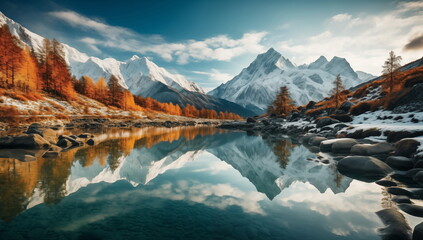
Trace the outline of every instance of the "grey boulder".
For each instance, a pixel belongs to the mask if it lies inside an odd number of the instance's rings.
[[[351,154],[369,156],[381,154],[387,154],[391,152],[395,149],[393,145],[389,143],[385,142],[380,142],[382,143],[372,144],[358,144],[354,145],[351,149]]]
[[[0,148],[7,148],[14,149],[18,148],[23,149],[47,149],[50,147],[50,143],[45,139],[38,134],[22,134],[24,135],[13,136],[13,137],[9,136],[0,138]]]
[[[395,169],[407,171],[405,170],[409,170],[413,168],[414,164],[412,160],[406,157],[400,156],[391,156],[386,159],[386,163],[390,166]]]
[[[340,160],[338,164],[338,171],[344,175],[363,181],[367,182],[371,182],[376,181],[384,177],[393,172],[393,170],[385,163],[373,157],[365,156],[349,156]]]
[[[423,239],[423,222],[415,226],[412,237],[412,240],[419,240]]]
[[[357,140],[350,138],[339,138],[335,139],[325,140],[320,143],[320,150],[323,152],[330,152],[334,151],[341,152],[345,153],[350,151],[351,147],[358,143]]]
[[[317,128],[321,128],[325,126],[337,123],[340,123],[340,121],[329,117],[325,117],[318,119],[316,122],[316,126]]]
[[[418,172],[414,175],[413,180],[414,181],[419,184],[422,184],[423,186],[423,171],[420,171]]]
[[[350,138],[343,138],[345,139],[340,139],[332,144],[332,152],[335,153],[349,153],[351,149],[354,145],[358,144],[357,140]]]
[[[402,203],[397,206],[401,209],[401,210],[413,216],[419,217],[423,217],[423,208],[422,206],[406,203]]]
[[[319,146],[321,142],[327,140],[327,138],[319,136],[315,136],[315,137],[310,138],[308,142],[309,145],[314,146]]]

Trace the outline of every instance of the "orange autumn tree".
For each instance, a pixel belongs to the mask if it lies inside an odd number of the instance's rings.
[[[51,41],[47,39],[44,39],[42,47],[38,55],[39,63],[40,61],[40,70],[43,82],[43,90],[51,94],[70,100],[76,99],[76,93],[73,84],[71,75],[67,64],[64,58],[63,46],[56,40]]]
[[[101,102],[106,102],[108,93],[108,88],[105,79],[102,77],[100,77],[100,78],[95,85],[95,99]]]
[[[16,37],[13,36],[10,32],[9,28],[6,24],[0,27],[0,87],[8,88],[12,88],[16,86],[16,74],[19,69],[21,65],[22,53],[22,48],[19,47],[19,42]]]
[[[93,80],[89,77],[87,76],[83,76],[79,81],[79,86],[81,94],[82,94],[90,98],[95,98],[96,88],[96,87]]]
[[[18,88],[28,93],[29,92],[38,92],[42,87],[41,79],[39,78],[38,69],[38,64],[35,57],[34,53],[32,53],[29,47],[25,47],[22,52],[22,55],[21,66],[18,72]]]
[[[119,104],[121,109],[126,110],[141,110],[141,107],[135,104],[134,97],[128,90],[124,90],[122,94],[122,98]]]
[[[122,98],[123,92],[123,90],[119,83],[119,80],[113,75],[111,75],[111,76],[108,83],[109,92],[110,100],[109,104],[113,106],[120,107],[120,102]]]

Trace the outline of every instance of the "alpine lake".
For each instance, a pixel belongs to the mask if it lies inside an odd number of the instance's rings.
[[[242,131],[231,131],[210,127],[147,127],[132,129],[114,129],[97,132],[104,140],[96,145],[70,149],[53,158],[36,157],[36,160],[27,161],[23,158],[24,150],[1,150],[0,155],[0,239],[291,239],[356,239],[381,239],[380,232],[386,227],[376,213],[383,209],[396,207],[385,187],[349,178],[339,173],[334,158],[320,153],[311,153],[308,148],[289,138],[277,140],[259,135],[250,135]],[[420,218],[405,215],[407,222],[411,228],[421,222]],[[9,151],[8,158],[1,158],[4,151]],[[17,156],[9,157],[11,151]]]

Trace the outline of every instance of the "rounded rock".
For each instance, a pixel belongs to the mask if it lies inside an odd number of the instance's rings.
[[[360,180],[367,182],[372,182],[381,179],[389,174],[394,171],[385,163],[375,158],[366,156],[348,156],[339,161],[338,166],[338,171],[344,175]]]
[[[323,141],[327,140],[327,138],[319,136],[315,136],[315,137],[310,138],[308,142],[309,145],[314,146],[320,146],[320,143]]]
[[[381,142],[383,143],[371,144],[358,144],[354,145],[351,149],[351,154],[357,155],[361,155],[370,156],[382,154],[387,154],[393,151],[394,149],[393,145],[389,143],[385,142]]]
[[[420,143],[417,141],[413,139],[404,139],[395,143],[395,155],[407,157],[411,157],[417,150],[418,146],[420,146]]]
[[[419,184],[423,184],[423,171],[420,171],[416,173],[413,178],[414,181]]]
[[[423,239],[423,222],[415,226],[412,237],[412,240],[419,240]]]
[[[344,138],[346,139],[340,139],[332,144],[332,152],[335,153],[349,153],[351,149],[354,145],[358,144],[357,140],[349,138]]]
[[[398,207],[403,211],[413,216],[419,217],[423,217],[423,207],[418,205],[410,204],[406,203],[403,203],[398,205]]]
[[[412,169],[414,166],[412,165],[414,165],[412,160],[406,157],[400,156],[391,156],[386,159],[386,163],[390,166],[395,169],[401,170],[405,170],[404,171]]]

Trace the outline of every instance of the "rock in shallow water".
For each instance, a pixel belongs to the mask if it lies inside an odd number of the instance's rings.
[[[68,139],[62,138],[64,139],[60,139],[57,143],[57,147],[58,146],[62,148],[66,148],[64,149],[72,147],[72,145],[71,141],[68,140]]]
[[[413,164],[412,160],[406,157],[398,156],[391,156],[386,159],[386,163],[393,168],[400,170],[408,170],[412,169],[414,164]]]
[[[0,138],[0,148],[17,149],[15,148],[26,149],[47,149],[50,147],[50,143],[38,134],[22,134],[24,135],[20,135],[11,137],[12,136],[4,137]]]
[[[386,227],[378,230],[383,237],[383,239],[400,239],[407,240],[411,239],[411,229],[406,220],[404,216],[398,211],[392,208],[384,209],[376,212],[377,216],[379,217]]]
[[[394,171],[385,163],[375,158],[366,156],[348,156],[339,161],[338,166],[338,171],[344,175],[363,181],[368,182],[372,182],[381,179],[389,174]]]
[[[357,140],[350,138],[336,138],[338,139],[333,139],[322,141],[320,144],[320,150],[323,152],[329,152],[344,153],[349,153],[350,150],[353,145],[358,144]]]
[[[388,193],[395,195],[400,195],[410,197],[413,195],[412,192],[409,191],[405,189],[398,187],[389,187],[387,190]]]
[[[56,151],[46,151],[48,152],[44,153],[43,158],[55,158],[59,156],[60,154],[60,152]]]
[[[320,146],[320,143],[323,141],[327,140],[327,138],[318,136],[316,136],[311,138],[310,138],[308,142],[309,145],[314,146]]]
[[[418,205],[410,204],[406,203],[403,203],[398,205],[398,207],[403,211],[413,216],[419,217],[423,217],[423,207]]]
[[[385,142],[381,142],[383,143],[371,144],[357,144],[351,147],[351,154],[358,155],[371,156],[381,154],[386,154],[391,152],[395,149],[394,148],[392,144]]]
[[[45,139],[52,144],[55,144],[57,141],[57,132],[51,129],[48,128],[41,131],[41,136]]]
[[[419,160],[419,162],[418,160],[414,166],[414,168],[423,168],[423,160]]]
[[[423,185],[423,171],[421,171],[417,172],[414,176],[413,179],[416,183],[421,184]]]
[[[337,141],[335,141],[332,145],[332,152],[335,153],[349,153],[351,149],[354,145],[358,144],[357,140],[345,138],[346,139],[341,139]]]
[[[91,146],[92,146],[96,143],[95,142],[93,139],[90,139],[86,141],[87,144]]]
[[[423,222],[415,226],[412,237],[412,240],[422,240],[423,238]]]
[[[400,203],[407,203],[411,204],[412,203],[409,197],[400,195],[396,195],[398,196],[394,196],[392,199],[393,202]]]
[[[381,186],[389,187],[393,186],[397,186],[398,185],[394,182],[389,180],[378,180],[380,181],[376,181],[375,183]]]

